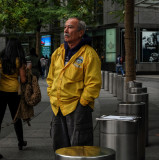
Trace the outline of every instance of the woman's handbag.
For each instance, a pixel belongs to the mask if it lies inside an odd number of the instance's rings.
[[[21,84],[21,97],[18,109],[16,115],[14,119],[14,123],[18,117],[22,119],[28,123],[29,126],[30,124],[30,118],[34,116],[34,112],[33,107],[37,105],[41,100],[41,92],[40,87],[37,80],[36,76],[33,76],[30,70],[28,68],[26,71],[27,82],[25,84]]]
[[[24,95],[26,103],[28,104],[26,105],[32,106],[32,107],[37,105],[41,100],[41,92],[36,76],[31,76],[29,80],[27,81],[30,81],[26,84],[25,89]]]

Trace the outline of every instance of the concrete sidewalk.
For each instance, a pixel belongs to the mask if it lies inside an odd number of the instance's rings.
[[[5,157],[2,159],[11,160],[55,160],[54,155],[52,148],[52,143],[49,132],[50,128],[50,124],[52,116],[52,113],[49,102],[49,99],[46,92],[46,88],[47,86],[45,80],[40,79],[39,83],[42,91],[42,102],[37,105],[35,109],[38,114],[32,119],[31,123],[31,127],[27,126],[27,124],[24,124],[24,136],[28,143],[27,147],[24,147],[24,151],[19,151],[17,145],[17,141],[16,136],[14,130],[7,135],[0,139],[0,153]],[[149,145],[146,149],[146,160],[159,160],[159,103],[157,96],[159,91],[156,88],[145,86],[148,87],[148,92],[152,95],[149,97],[153,100],[150,100],[149,125]],[[95,118],[102,116],[100,115],[105,115],[116,114],[117,106],[119,102],[116,97],[109,93],[109,91],[104,91],[104,89],[101,89],[100,96],[96,99],[95,104],[95,111],[93,112],[94,128],[94,145],[99,146],[99,126]],[[138,78],[141,82],[143,79]],[[42,112],[38,112],[39,109]],[[157,105],[154,104],[158,103]],[[156,103],[155,102],[156,99]]]
[[[54,153],[52,149],[52,144],[49,131],[50,129],[50,124],[52,116],[52,112],[46,90],[47,86],[45,80],[40,79],[39,82],[42,93],[42,100],[38,105],[34,107],[35,116],[32,118],[31,122],[31,126],[28,126],[28,125],[24,123],[23,127],[24,131],[24,139],[27,141],[28,145],[21,151],[18,150],[18,144],[15,132],[12,125],[8,127],[12,128],[10,132],[7,136],[2,137],[0,140],[0,152],[3,156],[4,158],[2,159],[7,160],[53,160],[54,158]],[[5,131],[7,127],[3,127],[5,128],[2,128],[3,136]],[[11,119],[10,120],[9,118],[8,123],[10,123]],[[5,120],[5,124],[7,122],[6,118]],[[8,112],[10,111],[5,111]]]

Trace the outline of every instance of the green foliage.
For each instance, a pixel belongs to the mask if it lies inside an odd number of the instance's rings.
[[[114,17],[116,20],[117,18],[119,22],[124,22],[124,10],[115,10],[117,11],[109,12],[109,14],[114,15]]]
[[[5,28],[5,29],[7,32],[11,32],[19,30],[23,30],[21,29],[24,28],[28,21],[27,17],[25,16],[28,14],[29,10],[28,11],[29,5],[29,4],[22,1],[24,0],[14,0],[16,1],[10,0],[0,0],[0,29]]]
[[[46,22],[50,22],[48,21],[50,14],[49,10],[50,11],[51,10],[47,2],[47,0],[46,1],[30,0],[0,0],[0,30],[5,29],[5,31],[9,33],[18,32],[24,32],[29,31],[36,30],[36,28]]]
[[[117,3],[121,5],[124,5],[124,0],[111,0],[112,2],[112,4]],[[106,0],[108,1],[110,0]]]
[[[114,15],[115,20],[116,19],[118,19],[119,22],[123,22],[124,20],[124,0],[108,0],[106,1],[111,1],[113,5],[114,4],[116,4],[114,3],[121,5],[119,6],[123,9],[116,10],[112,12],[109,12],[109,14]]]
[[[82,19],[89,23],[92,22],[94,14],[94,0],[68,0],[68,2],[66,3],[62,3],[58,8],[56,14],[57,12],[57,17],[60,21],[62,19],[64,20],[68,19],[70,17],[77,17]]]
[[[9,33],[18,32],[35,31],[40,30],[41,27],[46,25],[47,24],[54,24],[59,20],[65,20],[70,17],[78,17],[84,20],[89,24],[93,24],[95,21],[94,22],[94,17],[96,13],[95,6],[94,0],[70,0],[61,2],[61,0],[0,0],[0,30],[5,29],[5,31]],[[99,5],[103,5],[103,0],[98,0],[96,1],[95,2]]]

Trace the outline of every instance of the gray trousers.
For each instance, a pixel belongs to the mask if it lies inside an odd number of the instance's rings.
[[[55,151],[60,148],[72,146],[92,146],[93,144],[93,130],[92,113],[93,109],[91,107],[87,106],[82,106],[79,102],[76,108],[76,109],[76,110],[69,114],[65,116],[64,117],[59,109],[59,111],[57,116],[56,117],[53,113],[53,116],[51,124],[51,128],[50,132],[52,139],[53,143],[53,147],[54,151]]]

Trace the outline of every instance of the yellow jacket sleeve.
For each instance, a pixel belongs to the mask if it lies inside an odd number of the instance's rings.
[[[49,70],[48,75],[46,80],[48,85],[47,90],[48,96],[50,96],[50,92],[52,87],[53,81],[54,76],[53,78],[54,70],[54,58],[53,54],[54,54],[53,52],[51,59],[50,67]],[[56,52],[56,51],[55,50],[55,52]]]
[[[85,106],[90,103],[95,101],[93,100],[99,96],[99,94],[101,87],[101,63],[99,58],[97,54],[94,50],[90,50],[95,53],[91,54],[89,54],[91,55],[86,57],[88,57],[86,66],[85,66],[84,70],[85,74],[84,81],[84,86],[85,86],[80,99],[80,103],[84,106]]]

